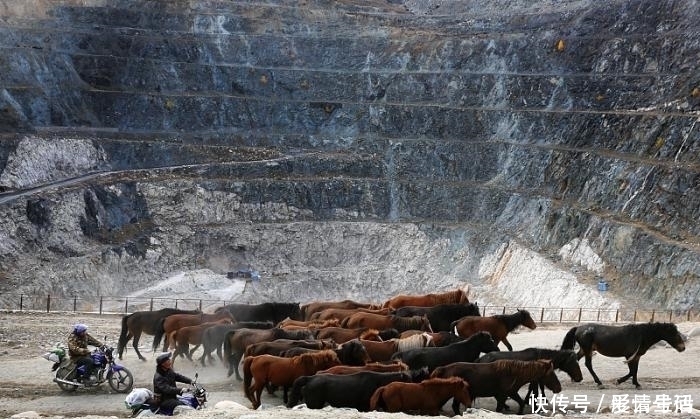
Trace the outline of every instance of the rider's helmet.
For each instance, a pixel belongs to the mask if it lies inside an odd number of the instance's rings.
[[[73,332],[76,334],[81,334],[86,332],[88,328],[87,325],[81,323],[79,324],[74,325]]]

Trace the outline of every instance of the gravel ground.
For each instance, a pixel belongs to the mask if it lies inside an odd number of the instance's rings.
[[[73,393],[63,393],[52,380],[51,363],[40,357],[57,342],[65,342],[72,324],[79,322],[88,324],[92,335],[115,347],[120,329],[120,315],[100,315],[65,313],[6,313],[0,313],[0,411],[0,417],[80,417],[85,418],[128,417],[130,412],[124,407],[125,395],[113,393],[107,385],[91,390],[80,389]],[[575,395],[585,395],[590,402],[589,410],[595,410],[602,397],[601,414],[605,416],[621,416],[610,411],[612,395],[628,395],[630,400],[637,394],[650,395],[652,402],[657,395],[690,396],[695,409],[700,408],[700,348],[694,345],[699,323],[678,323],[679,330],[691,336],[686,351],[681,353],[663,346],[656,347],[643,356],[640,364],[639,379],[643,389],[637,391],[629,381],[617,387],[613,379],[626,374],[627,368],[620,358],[594,357],[593,364],[597,373],[606,384],[606,389],[598,389],[587,370],[582,366],[584,379],[583,383],[571,383],[565,375],[560,375],[565,394],[571,401]],[[177,371],[189,376],[199,373],[199,380],[209,391],[209,403],[206,410],[188,413],[187,417],[246,418],[309,418],[334,416],[338,419],[365,418],[401,418],[408,415],[326,408],[317,412],[306,408],[287,409],[281,405],[281,397],[263,394],[263,406],[257,411],[249,410],[250,403],[243,395],[240,382],[226,376],[226,369],[219,365],[202,367],[187,360],[176,360],[175,367]],[[534,331],[520,329],[510,335],[509,339],[516,350],[533,346],[554,348],[558,347],[570,325],[541,325]],[[127,351],[123,360],[118,362],[131,370],[135,378],[135,387],[150,387],[154,368],[153,356],[149,349],[152,341],[150,335],[141,340],[140,349],[149,360],[139,361],[132,349]],[[477,399],[474,408],[463,415],[476,417],[502,416],[489,411],[495,408],[494,399]],[[698,410],[682,414],[635,414],[634,417],[698,417]],[[599,416],[570,409],[567,415],[582,417]]]

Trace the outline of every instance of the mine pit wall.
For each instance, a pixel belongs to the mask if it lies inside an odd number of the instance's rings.
[[[10,1],[0,6],[0,132],[0,189],[0,281],[3,291],[112,294],[130,292],[173,271],[206,268],[222,272],[250,263],[270,278],[257,289],[259,299],[350,298],[379,300],[398,291],[425,292],[473,283],[488,292],[498,270],[483,268],[484,261],[508,255],[538,255],[542,260],[532,270],[556,270],[594,288],[597,276],[608,278],[622,303],[673,308],[696,307],[700,290],[700,190],[700,73],[695,71],[700,43],[698,1],[544,1],[430,2],[432,9],[419,2],[310,2],[138,1]],[[594,267],[560,250],[580,242],[602,262]],[[542,303],[533,292],[512,304]],[[516,282],[532,280],[527,271],[509,275]]]

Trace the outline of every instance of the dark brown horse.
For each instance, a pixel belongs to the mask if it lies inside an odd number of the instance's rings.
[[[325,309],[332,308],[350,309],[361,308],[377,308],[373,304],[367,303],[363,303],[350,300],[342,300],[344,301],[324,302],[313,302],[302,305],[300,309],[302,320],[309,320],[312,314]]]
[[[141,354],[138,349],[138,345],[142,332],[151,335],[155,335],[162,319],[173,314],[196,314],[201,312],[198,310],[183,310],[172,308],[166,308],[154,311],[139,311],[122,317],[122,325],[121,332],[118,343],[118,353],[119,359],[122,359],[124,350],[129,340],[133,337],[133,347],[140,360],[147,360]]]
[[[460,403],[471,408],[472,400],[469,390],[469,385],[459,377],[449,377],[447,378],[430,378],[419,383],[394,382],[378,388],[373,394],[370,400],[370,410],[382,410],[393,413],[400,412],[410,413],[416,411],[423,415],[438,416],[442,407],[448,400],[453,398],[458,407]],[[454,413],[460,415],[459,406]]]
[[[429,321],[426,315],[421,316],[403,317],[392,315],[385,315],[370,313],[356,313],[342,320],[341,326],[345,328],[353,328],[366,327],[381,330],[393,328],[400,332],[414,329],[429,332],[433,332]]]
[[[272,341],[278,339],[303,340],[314,340],[313,333],[308,330],[288,330],[276,328],[270,329],[240,329],[236,331],[230,332],[224,340],[224,357],[228,363],[228,376],[235,373],[237,380],[242,380],[238,368],[247,347],[252,344],[267,341]]]
[[[223,319],[229,319],[232,323],[237,320],[227,311],[222,311],[212,314],[207,314],[203,313],[197,314],[175,314],[167,316],[161,320],[154,336],[153,347],[154,353],[160,343],[161,338],[165,337],[163,340],[163,352],[167,351],[168,343],[168,335],[173,331],[183,327],[196,325],[208,322],[214,322]]]
[[[578,359],[585,355],[585,364],[598,386],[603,387],[602,383],[592,368],[592,352],[596,351],[605,356],[612,357],[625,357],[629,370],[628,374],[617,379],[617,385],[632,377],[632,381],[636,388],[641,387],[637,379],[638,366],[641,356],[645,354],[650,347],[661,340],[665,341],[679,352],[685,351],[684,340],[674,323],[659,323],[631,324],[620,326],[605,325],[590,323],[571,328],[565,336],[561,349],[573,349],[576,341],[579,345]]]
[[[507,315],[498,315],[485,317],[467,316],[452,323],[454,333],[462,337],[466,338],[478,332],[483,331],[489,332],[496,344],[503,342],[507,349],[512,351],[513,349],[507,338],[508,333],[512,331],[517,327],[521,325],[531,329],[535,329],[536,325],[530,314],[527,310],[519,310],[515,313]]]
[[[333,349],[303,354],[289,359],[270,355],[263,355],[246,358],[244,362],[244,391],[247,398],[251,401],[253,409],[257,409],[261,403],[261,396],[263,389],[267,386],[282,386],[284,390],[283,399],[286,405],[288,392],[297,377],[314,375],[318,371],[342,364]]]
[[[481,397],[495,397],[497,401],[496,411],[501,412],[506,407],[505,401],[509,396],[519,404],[519,414],[523,413],[526,402],[519,396],[518,391],[523,385],[535,381],[541,381],[555,393],[561,392],[561,385],[556,376],[552,362],[547,360],[524,361],[508,359],[485,363],[457,362],[438,367],[431,373],[431,378],[439,377],[444,378],[453,376],[461,378],[469,383],[472,400]],[[459,402],[453,402],[453,409],[456,413],[459,408]]]
[[[441,304],[465,304],[469,303],[468,298],[468,287],[466,291],[459,289],[442,293],[434,293],[422,295],[398,295],[386,301],[382,307],[387,307],[395,309],[406,306],[416,306],[429,307]]]
[[[202,341],[203,353],[200,359],[202,366],[206,366],[205,361],[208,356],[210,363],[212,363],[213,359],[211,354],[215,349],[219,360],[223,363],[222,349],[225,338],[229,333],[243,328],[254,329],[270,329],[274,327],[274,324],[270,321],[257,322],[255,321],[241,321],[228,325],[219,325],[208,328],[203,332]]]
[[[257,356],[265,354],[270,355],[281,356],[281,353],[292,348],[305,348],[318,350],[333,349],[337,347],[337,344],[332,340],[303,340],[277,339],[272,341],[264,341],[248,345],[245,350],[245,357]]]

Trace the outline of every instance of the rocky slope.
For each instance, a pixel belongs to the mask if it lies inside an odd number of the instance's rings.
[[[510,294],[497,286],[505,278],[525,285],[534,277],[560,281],[562,290],[594,289],[596,277],[607,278],[621,304],[683,309],[697,306],[700,293],[700,157],[700,75],[697,71],[699,1],[490,0],[474,1],[219,1],[32,0],[0,4],[0,189],[0,288],[6,293],[124,294],[165,278],[172,272],[206,268],[221,273],[249,266],[262,272],[260,299],[304,300],[341,297],[381,299],[398,292],[423,292],[471,284],[483,300],[521,305],[545,304],[534,286]],[[611,304],[590,298],[591,305]]]

